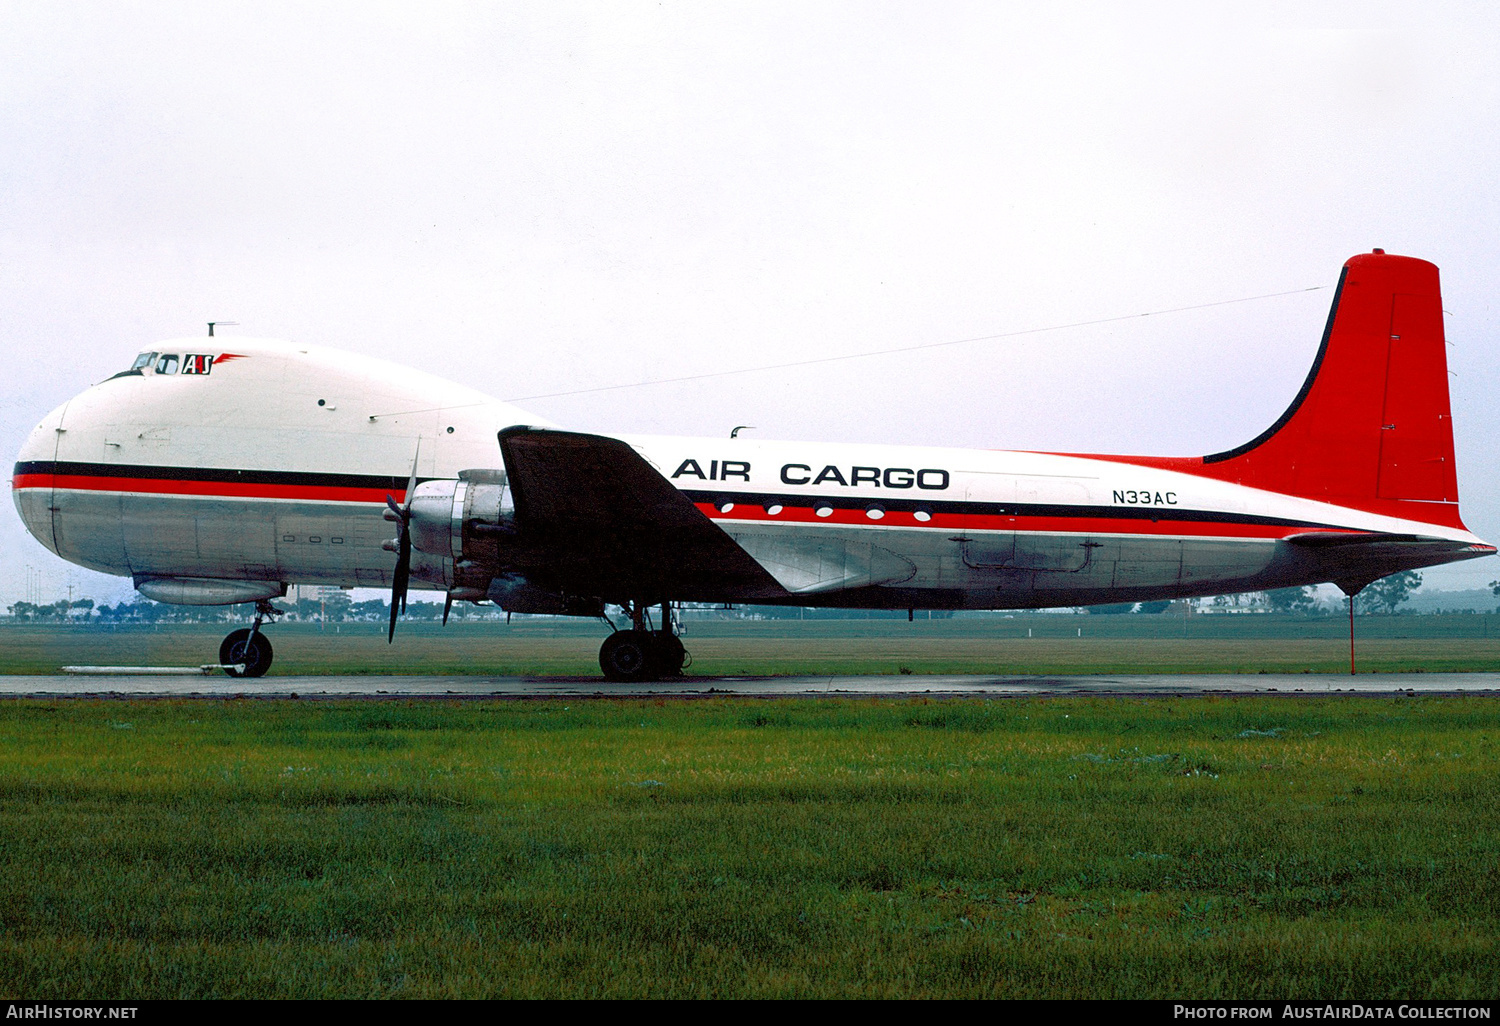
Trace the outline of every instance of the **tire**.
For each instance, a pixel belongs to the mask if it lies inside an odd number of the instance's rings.
[[[667,631],[657,631],[652,636],[652,658],[656,677],[680,677],[687,656],[685,648],[679,637]]]
[[[251,629],[241,628],[226,636],[219,649],[219,662],[225,669],[226,674],[232,677],[258,678],[265,674],[273,661],[273,650],[269,639],[261,632],[255,631],[253,642]],[[246,667],[242,672],[228,667],[241,663]]]
[[[606,679],[617,682],[637,682],[653,679],[656,664],[652,656],[653,646],[649,634],[638,630],[616,631],[605,639],[600,651],[599,662]]]

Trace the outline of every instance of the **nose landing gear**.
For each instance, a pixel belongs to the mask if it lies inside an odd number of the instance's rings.
[[[669,604],[662,603],[664,629],[654,630],[650,628],[644,603],[636,603],[626,608],[632,618],[632,629],[617,630],[604,640],[600,650],[599,662],[606,679],[616,682],[638,682],[678,676],[688,661],[687,653],[673,625]]]
[[[259,631],[265,618],[279,616],[282,612],[263,600],[256,604],[256,615],[251,628],[240,628],[228,634],[220,645],[219,662],[226,674],[232,677],[257,678],[264,675],[271,665],[274,655],[272,646],[268,638]]]

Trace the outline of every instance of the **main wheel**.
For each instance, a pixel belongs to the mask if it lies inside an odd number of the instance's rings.
[[[599,657],[600,666],[607,680],[620,682],[636,682],[651,679],[654,669],[650,634],[641,631],[627,630],[613,633],[602,644]]]
[[[680,675],[686,659],[686,650],[679,637],[668,631],[657,631],[652,636],[652,650],[651,655],[655,677],[675,677]]]
[[[270,641],[263,633],[256,631],[252,633],[251,629],[241,628],[226,636],[219,649],[219,661],[229,676],[257,678],[265,674],[273,661],[273,651]],[[238,664],[244,664],[243,672],[230,668]]]

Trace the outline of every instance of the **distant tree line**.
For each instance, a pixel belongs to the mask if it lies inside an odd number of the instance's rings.
[[[7,607],[8,613],[13,619],[24,622],[58,622],[89,617],[95,603],[90,599],[82,599],[72,602],[65,600],[50,604],[37,604],[21,601]],[[77,614],[73,613],[75,609],[81,611]]]
[[[37,604],[21,601],[6,607],[10,618],[18,622],[83,623],[158,622],[210,622],[229,619],[231,615],[224,607],[198,607],[161,604],[144,598],[112,607],[106,604],[97,606],[93,600],[86,598],[70,602],[65,600],[50,604]]]
[[[18,622],[115,624],[138,623],[201,623],[230,622],[244,619],[249,608],[247,604],[210,607],[161,603],[142,598],[112,606],[95,604],[91,599],[43,604],[18,602],[6,607],[11,619]],[[389,604],[379,599],[355,603],[345,593],[340,592],[325,599],[302,598],[292,602],[273,602],[277,607],[286,611],[288,620],[337,622],[350,621],[383,621],[389,618]],[[443,604],[431,602],[409,602],[405,616],[419,620],[441,619]],[[466,610],[456,606],[453,611],[453,617],[474,616],[472,605]],[[488,609],[491,616],[499,610]]]
[[[1245,610],[1308,615],[1328,615],[1341,611],[1318,603],[1314,588],[1306,586],[1215,596],[1207,601],[1213,611]],[[1404,571],[1379,580],[1365,587],[1356,597],[1355,610],[1359,614],[1394,613],[1422,583],[1422,575],[1415,571]],[[1173,603],[1166,601],[1122,603],[1085,607],[1091,615],[1128,613],[1149,614],[1165,612]],[[1493,593],[1500,597],[1500,581],[1490,582]]]

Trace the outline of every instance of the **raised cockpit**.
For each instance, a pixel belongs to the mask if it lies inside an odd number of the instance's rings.
[[[170,376],[179,373],[179,365],[183,374],[208,374],[216,358],[210,354],[181,354],[156,351],[147,351],[139,354],[129,369],[118,373],[114,377],[150,375]]]
[[[161,353],[157,351],[145,351],[137,356],[129,369],[116,373],[112,378],[119,378],[127,376],[140,376],[148,374],[159,374],[168,375],[177,373],[179,359],[178,355]]]

